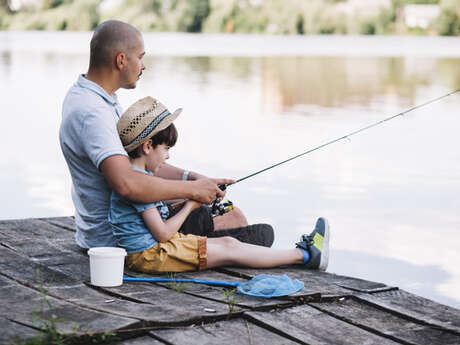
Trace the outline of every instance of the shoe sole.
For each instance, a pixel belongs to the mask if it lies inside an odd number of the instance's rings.
[[[323,242],[323,246],[321,254],[320,264],[318,269],[325,272],[328,266],[329,256],[329,243],[330,237],[329,224],[327,220],[328,219],[322,218],[325,224],[325,232]]]

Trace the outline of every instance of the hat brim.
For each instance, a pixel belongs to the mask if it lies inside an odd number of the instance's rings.
[[[138,142],[134,143],[124,146],[124,148],[126,152],[130,152],[134,150],[145,142],[149,140],[156,134],[162,130],[168,127],[179,115],[182,111],[182,108],[179,108],[169,115],[164,118],[146,137],[146,138]]]

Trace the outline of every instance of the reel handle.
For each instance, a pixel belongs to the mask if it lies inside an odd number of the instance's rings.
[[[220,206],[218,203],[218,196],[216,195],[211,207],[211,212],[213,216],[221,215],[223,214]],[[223,191],[225,191],[227,187],[227,185],[225,184],[221,184],[217,186],[217,187]]]

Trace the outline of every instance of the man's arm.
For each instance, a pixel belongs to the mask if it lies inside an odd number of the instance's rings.
[[[187,181],[167,180],[157,177],[149,176],[145,174],[137,172],[131,169],[129,159],[125,156],[119,155],[115,155],[107,158],[101,163],[100,167],[109,186],[119,195],[133,201],[144,203],[156,202],[162,200],[182,198],[195,200],[207,204],[212,203],[216,195],[223,197],[224,193],[218,188],[218,184],[230,184],[235,182],[233,180],[225,179],[212,180],[207,178],[194,181]]]
[[[160,166],[158,170],[155,174],[155,176],[160,177],[165,179],[180,180],[183,178],[185,170],[166,163]],[[197,173],[190,170],[187,180],[197,180],[207,178],[206,176]]]

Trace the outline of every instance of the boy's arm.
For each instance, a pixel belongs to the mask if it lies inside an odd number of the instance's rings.
[[[131,169],[129,160],[126,156],[118,155],[107,157],[100,166],[106,180],[111,188],[119,195],[135,202],[148,203],[177,198],[192,199],[207,204],[212,203],[216,195],[223,198],[224,194],[218,187],[218,184],[230,184],[235,181],[226,179],[212,180],[207,178],[194,181],[185,181],[167,180],[137,172]]]
[[[176,214],[172,217],[164,221],[161,217],[156,207],[151,208],[146,210],[142,212],[142,216],[147,227],[150,231],[155,239],[160,242],[167,242],[180,228],[191,211],[200,206],[200,203],[193,201],[187,201],[183,208]]]

